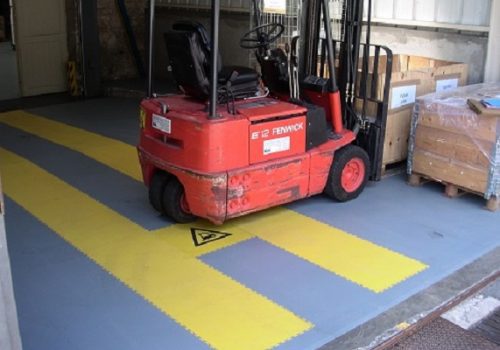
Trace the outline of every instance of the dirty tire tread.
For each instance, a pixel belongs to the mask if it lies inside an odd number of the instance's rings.
[[[184,212],[181,206],[181,201],[184,194],[184,189],[181,183],[177,179],[173,178],[167,183],[163,192],[163,197],[162,201],[165,214],[178,223],[188,223],[193,221],[197,218],[195,216],[189,213]]]
[[[149,188],[149,201],[153,208],[160,213],[164,213],[163,204],[163,192],[166,185],[169,179],[169,175],[162,171],[158,171],[152,176]]]
[[[368,181],[370,166],[369,158],[366,152],[361,147],[350,144],[335,152],[334,156],[334,160],[331,167],[324,193],[333,199],[340,202],[346,202],[356,198],[361,194]],[[362,159],[365,165],[365,176],[363,181],[357,190],[353,192],[347,192],[343,189],[341,184],[342,172],[346,164],[353,158],[358,158]]]

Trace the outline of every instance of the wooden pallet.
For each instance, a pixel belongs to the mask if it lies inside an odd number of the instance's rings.
[[[386,177],[396,175],[402,174],[402,173],[406,172],[407,166],[407,161],[405,158],[405,160],[384,164],[382,166],[382,177]]]
[[[453,184],[440,181],[431,178],[417,173],[412,173],[409,177],[408,181],[409,185],[414,186],[420,186],[427,182],[438,182],[442,183],[445,187],[444,193],[447,197],[452,198],[456,198],[465,194],[471,193],[475,195],[484,196],[482,193],[474,192],[459,186]],[[497,211],[500,207],[500,197],[493,196],[488,200],[486,200],[486,208],[493,212]]]

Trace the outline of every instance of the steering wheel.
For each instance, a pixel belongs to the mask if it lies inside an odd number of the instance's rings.
[[[270,44],[277,40],[283,33],[285,28],[282,24],[278,23],[269,23],[256,27],[244,34],[240,41],[240,47],[247,49],[254,49],[266,47]]]

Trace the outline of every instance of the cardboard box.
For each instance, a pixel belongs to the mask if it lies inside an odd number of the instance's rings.
[[[500,94],[500,85],[480,84],[457,89],[450,93],[429,95],[417,100],[413,117],[409,147],[408,174],[417,174],[438,181],[453,185],[464,190],[482,195],[487,199],[500,196],[500,115],[484,113],[479,115],[468,106],[468,99],[479,99],[489,95],[495,96]]]
[[[383,166],[406,160],[408,152],[408,142],[410,130],[410,123],[416,98],[431,93],[437,92],[450,91],[466,84],[468,75],[468,68],[466,64],[433,59],[424,57],[405,55],[394,55],[389,96],[389,105],[383,155]],[[382,100],[387,60],[386,56],[380,56],[379,71],[376,84],[378,98]],[[374,106],[368,106],[368,115],[374,115]],[[371,86],[373,76],[369,76],[367,86]]]

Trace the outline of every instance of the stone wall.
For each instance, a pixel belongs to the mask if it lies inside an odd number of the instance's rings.
[[[138,72],[126,32],[125,28],[116,0],[100,0],[97,2],[98,10],[98,21],[100,38],[102,71],[103,80],[113,80],[134,78],[138,77]],[[125,1],[138,46],[144,61],[144,56],[146,40],[146,21],[145,14],[148,0],[127,0]]]
[[[464,62],[470,65],[469,83],[474,83],[482,80],[488,41],[487,35],[479,36],[474,34],[446,32],[437,32],[430,30],[415,30],[399,28],[379,27],[373,27],[372,42],[387,45],[396,53],[417,54],[448,60]],[[101,51],[102,75],[104,80],[113,80],[135,78],[139,76],[123,23],[119,11],[116,0],[97,0]],[[249,51],[238,48],[238,39],[249,28],[248,15],[223,12],[221,16],[221,38],[220,49],[222,57],[226,64],[248,64]],[[156,76],[162,77],[169,76],[166,72],[166,51],[162,33],[167,30],[175,20],[190,18],[201,22],[208,26],[209,22],[209,12],[201,10],[187,10],[159,7],[157,14],[156,53],[155,58]],[[139,47],[145,62],[145,49],[147,41],[146,24],[146,12],[147,0],[125,0]],[[68,3],[74,3],[74,0],[68,0]]]

